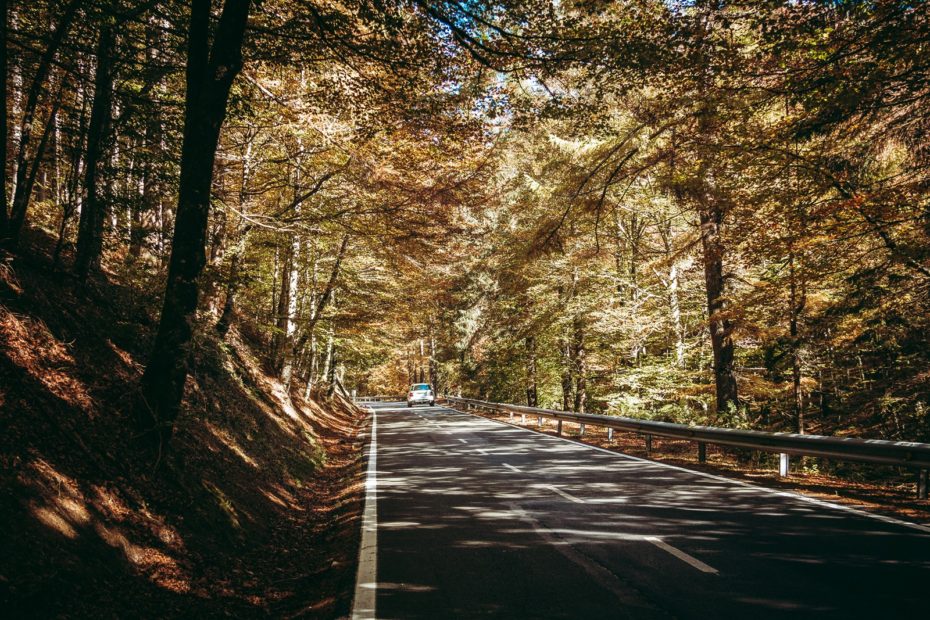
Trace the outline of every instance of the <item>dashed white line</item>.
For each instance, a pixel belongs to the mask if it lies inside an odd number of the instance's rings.
[[[475,450],[482,455],[486,455],[488,454],[485,450],[478,448]]]
[[[457,438],[458,441],[464,444],[466,444],[469,442],[466,440],[461,438]]]
[[[648,536],[643,539],[683,561],[700,571],[705,573],[718,574],[717,570],[703,562],[681,550],[676,548],[657,537]]]
[[[377,416],[374,409],[370,407],[372,418],[370,447],[367,472],[365,501],[362,518],[362,529],[359,553],[359,558],[352,611],[352,620],[376,619],[377,571]]]
[[[543,485],[543,488],[546,488],[575,503],[586,503],[585,500],[572,495],[560,489],[554,485]]]
[[[503,466],[515,472],[519,473],[523,473],[522,470],[517,467],[514,466],[507,463],[502,463]]]

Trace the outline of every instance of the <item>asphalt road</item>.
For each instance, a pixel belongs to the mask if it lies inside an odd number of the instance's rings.
[[[788,494],[608,452],[441,407],[408,408],[402,403],[376,403],[376,459],[369,471],[369,493],[376,493],[376,504],[367,509],[369,535],[360,566],[360,589],[368,598],[356,596],[356,616],[386,618],[470,618],[482,615],[509,618],[738,618],[786,617],[851,618],[930,617],[930,529],[911,527]]]

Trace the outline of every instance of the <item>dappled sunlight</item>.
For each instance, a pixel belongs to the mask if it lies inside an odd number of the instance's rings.
[[[177,560],[165,550],[176,552],[184,548],[176,529],[161,523],[145,510],[132,510],[117,496],[100,485],[90,485],[90,495],[85,495],[77,481],[61,473],[45,459],[36,459],[29,464],[23,482],[33,487],[42,501],[34,500],[29,503],[29,511],[42,525],[76,543],[81,538],[98,540],[119,553],[121,557],[154,584],[181,594],[190,590],[190,577],[180,566]],[[128,530],[121,527],[120,523],[141,518],[155,532],[165,549],[133,541]]]
[[[26,316],[15,315],[0,304],[0,344],[11,362],[61,400],[81,410],[92,418],[96,409],[93,401],[84,384],[72,375],[76,361],[67,346],[56,338],[42,321]]]
[[[254,468],[259,468],[255,460],[248,456],[233,438],[228,431],[221,429],[209,422],[203,423],[210,433],[220,441],[223,445],[234,453],[247,464]]]
[[[514,559],[523,556],[549,562],[546,549],[558,549],[587,572],[605,570],[627,582],[651,585],[667,582],[667,573],[689,575],[683,582],[713,574],[715,580],[706,584],[706,595],[726,601],[730,611],[774,613],[792,607],[807,613],[817,609],[840,610],[839,604],[809,605],[812,585],[834,578],[826,572],[886,571],[875,579],[905,584],[930,566],[930,558],[917,549],[930,550],[930,534],[912,531],[813,504],[799,498],[641,460],[595,451],[585,446],[509,427],[478,417],[447,410],[422,411],[378,404],[378,446],[379,546],[415,556],[421,546],[442,545],[447,559],[463,571],[505,571],[511,565],[526,571],[527,562]],[[736,596],[746,579],[764,566],[764,571],[805,571],[791,587],[754,582],[757,597]],[[416,562],[405,561],[400,569],[386,564],[385,581],[422,584],[449,583],[417,578]],[[451,596],[440,590],[387,589],[379,598],[389,610],[405,596]],[[430,571],[445,571],[430,563]]]

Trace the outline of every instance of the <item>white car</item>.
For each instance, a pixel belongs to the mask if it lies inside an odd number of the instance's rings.
[[[413,384],[408,392],[407,401],[407,406],[411,407],[415,404],[427,404],[430,406],[435,406],[435,398],[434,393],[430,385],[425,383],[418,384]]]

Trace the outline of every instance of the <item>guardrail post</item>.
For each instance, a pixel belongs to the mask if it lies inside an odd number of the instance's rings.
[[[584,423],[580,423],[579,428],[579,436],[583,436],[585,431],[585,425]]]
[[[613,441],[613,435],[614,429],[611,427],[609,427],[608,430],[608,441]]]
[[[557,435],[560,436],[562,435],[562,420],[558,420],[557,423]]]
[[[512,422],[514,418],[514,415],[512,411],[510,411],[509,414],[509,420]]]
[[[918,499],[928,499],[928,487],[930,487],[930,470],[926,469],[921,469],[918,471],[917,482],[917,493]]]
[[[698,459],[699,463],[706,463],[706,442],[698,442]]]
[[[645,443],[646,457],[650,456],[652,449],[652,434],[645,434]],[[699,450],[700,452],[700,447],[704,444],[699,444]]]
[[[789,473],[789,455],[785,453],[779,453],[779,477],[788,477]]]
[[[526,414],[524,413],[525,414],[521,414],[521,424],[526,424]]]

